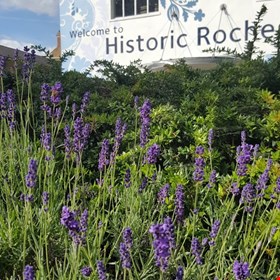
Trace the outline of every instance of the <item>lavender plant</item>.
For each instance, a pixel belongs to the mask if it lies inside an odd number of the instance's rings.
[[[164,158],[168,152],[162,139],[153,133],[153,110],[150,101],[146,99],[138,112],[138,100],[135,100],[136,121],[134,134],[129,134],[130,125],[118,118],[115,127],[115,134],[111,139],[109,133],[103,141],[95,144],[100,147],[99,158],[90,169],[86,164],[83,156],[94,132],[87,116],[90,93],[86,91],[77,105],[71,106],[66,99],[62,83],[57,81],[53,86],[45,83],[38,90],[41,110],[39,119],[33,117],[33,106],[30,89],[35,53],[25,55],[23,69],[23,90],[29,90],[29,94],[14,94],[12,90],[2,91],[0,97],[0,156],[2,160],[0,170],[1,185],[0,194],[0,279],[15,279],[19,274],[25,279],[143,279],[195,279],[273,279],[280,274],[279,264],[280,177],[276,151],[263,152],[263,145],[253,145],[242,131],[241,144],[237,149],[236,157],[231,160],[236,169],[230,174],[220,174],[215,165],[215,146],[213,140],[214,129],[206,128],[194,152],[194,146],[185,147],[189,158],[193,158],[194,166],[171,165],[177,158],[170,162]],[[32,131],[33,127],[40,128],[36,133]],[[15,67],[19,59],[15,54]],[[27,95],[28,101],[20,103]]]

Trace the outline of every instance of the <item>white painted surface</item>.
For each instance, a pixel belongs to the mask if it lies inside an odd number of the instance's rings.
[[[145,64],[166,60],[187,57],[199,57],[212,55],[203,51],[210,48],[229,48],[242,52],[246,43],[251,37],[250,27],[262,5],[265,4],[268,9],[262,23],[258,46],[267,54],[272,54],[274,50],[269,44],[264,43],[264,39],[273,35],[280,24],[280,0],[211,0],[159,0],[157,12],[126,17],[111,18],[111,0],[60,0],[62,50],[74,50],[76,55],[67,61],[63,67],[67,70],[75,69],[83,72],[94,60],[103,59],[112,60],[121,64],[128,64],[132,61],[139,59]]]

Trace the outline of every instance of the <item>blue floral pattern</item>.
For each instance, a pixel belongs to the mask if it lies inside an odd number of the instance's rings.
[[[194,20],[197,21],[201,22],[205,16],[205,13],[200,9],[197,10],[195,7],[197,5],[198,1],[199,0],[169,0],[170,3],[167,12],[168,19],[171,21],[175,18],[180,19],[178,18],[183,17],[183,21],[187,22],[190,14],[194,14]],[[161,4],[164,9],[166,9],[167,5],[166,4],[166,0],[160,0]]]

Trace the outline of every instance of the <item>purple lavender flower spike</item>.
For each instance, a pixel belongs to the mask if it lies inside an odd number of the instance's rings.
[[[150,120],[151,108],[151,104],[149,100],[145,100],[141,108],[140,109],[141,130],[140,133],[140,146],[143,147],[145,146],[148,141],[148,138],[150,129],[150,125],[151,119]]]
[[[48,204],[49,200],[49,193],[45,191],[44,191],[42,195],[43,204],[44,206]]]
[[[64,141],[64,145],[66,156],[66,158],[69,158],[71,154],[72,148],[72,143],[71,139],[70,126],[68,125],[66,125],[64,129],[64,133],[65,137]]]
[[[219,220],[215,220],[213,224],[211,229],[210,236],[212,239],[216,238],[217,235],[220,227],[220,222]]]
[[[0,77],[3,77],[4,76],[5,62],[6,61],[5,57],[1,55],[0,58]]]
[[[204,239],[203,237],[201,244],[203,247],[207,245],[209,240],[206,236]]]
[[[120,245],[119,252],[121,260],[122,266],[122,268],[130,269],[131,267],[131,261],[130,254],[127,247],[125,243],[121,242]]]
[[[98,260],[97,263],[97,264],[98,280],[106,280],[107,278],[106,279],[106,274],[105,267],[102,261]]]
[[[83,276],[88,277],[90,276],[92,272],[92,268],[88,266],[84,266],[86,267],[83,267],[80,271]]]
[[[217,174],[216,170],[212,170],[211,175],[210,173],[209,183],[207,185],[208,188],[212,188],[213,186],[216,182],[216,178]]]
[[[240,176],[244,176],[247,174],[248,166],[251,160],[251,158],[254,152],[254,146],[246,143],[246,135],[244,131],[242,131],[241,134],[241,146],[238,146],[236,150],[237,150],[237,158],[236,156],[237,164],[237,175]]]
[[[260,176],[258,180],[256,185],[256,189],[259,191],[263,191],[268,188],[267,183],[269,179],[269,174],[272,164],[273,163],[271,159],[268,159],[267,165],[264,171]]]
[[[247,262],[243,262],[241,261],[235,260],[233,266],[233,272],[235,279],[236,280],[245,280],[250,277],[250,275],[249,264]]]
[[[149,147],[147,153],[145,157],[145,162],[147,162],[149,164],[154,164],[156,163],[158,158],[160,154],[160,146],[156,144],[153,144],[153,145]]]
[[[216,237],[218,233],[220,226],[220,222],[219,220],[215,220],[212,226],[210,234],[210,238],[213,240],[209,241],[209,245],[212,246],[216,245],[215,244],[215,240],[214,240]]]
[[[200,244],[198,238],[196,238],[194,237],[191,242],[191,250],[192,254],[195,258],[195,260],[198,265],[202,265],[203,263],[203,261],[201,255],[202,249]]]
[[[83,119],[79,117],[77,117],[74,122],[74,134],[73,145],[73,149],[77,156],[77,160],[80,160],[80,154],[83,150],[87,143],[90,133],[91,128],[89,124],[86,124],[84,125]]]
[[[34,196],[32,194],[29,194],[25,195],[25,201],[28,202],[33,202],[34,200]]]
[[[146,187],[148,183],[148,178],[145,176],[142,180],[141,184],[138,190],[139,193],[141,193]]]
[[[41,134],[40,139],[42,145],[45,149],[46,151],[50,151],[51,149],[51,134],[50,132],[46,132],[45,128],[43,126]]]
[[[276,194],[280,194],[280,177],[278,177],[276,181],[276,186],[274,190],[275,195]]]
[[[131,184],[131,172],[129,168],[126,170],[124,181],[124,184],[125,188],[130,188]]]
[[[214,135],[214,133],[213,129],[210,129],[208,133],[208,149],[211,153],[212,150],[212,147]]]
[[[90,97],[90,92],[85,92],[84,96],[83,94],[82,103],[80,109],[81,114],[84,114],[87,107],[89,103]]]
[[[184,270],[182,266],[179,266],[176,273],[176,279],[174,280],[183,280],[184,272]]]
[[[130,227],[128,227],[124,229],[123,234],[123,240],[128,249],[131,249],[133,244],[132,233],[132,231]]]
[[[99,171],[103,171],[105,167],[109,164],[109,158],[108,160],[109,154],[109,141],[108,139],[104,139],[102,143],[101,152],[100,150],[99,156],[98,167]]]
[[[37,177],[37,161],[33,159],[32,158],[29,162],[28,171],[28,173],[25,178],[27,188],[33,188],[35,186]]]
[[[7,108],[8,106],[7,116],[9,124],[10,130],[12,131],[15,127],[15,109],[16,105],[15,96],[12,90],[10,89],[8,89],[7,92],[6,97],[7,95]]]
[[[24,269],[23,275],[23,279],[26,280],[35,280],[35,272],[33,266],[29,265],[26,265]]]
[[[196,149],[196,153],[197,157],[195,159],[195,169],[193,173],[193,177],[194,181],[199,182],[199,181],[203,181],[204,177],[204,172],[205,162],[203,157],[204,149],[202,146],[198,146]]]
[[[110,156],[110,162],[113,163],[120,147],[122,140],[124,136],[125,132],[127,128],[127,126],[126,124],[122,122],[120,118],[118,118],[116,122],[115,129],[115,137],[114,141],[113,150]]]
[[[0,93],[0,114],[1,118],[6,118],[7,116],[7,93],[3,92],[5,93]]]
[[[50,92],[51,88],[47,83],[43,83],[41,86],[40,100],[43,102],[47,102],[50,98]]]
[[[53,103],[55,105],[59,104],[61,101],[61,95],[63,92],[63,88],[61,83],[60,82],[56,82],[51,88],[51,95],[50,99],[51,103]]]
[[[168,266],[168,262],[171,255],[171,249],[175,248],[174,233],[174,227],[172,223],[171,218],[167,217],[164,221],[164,223],[162,224],[155,224],[150,227],[149,232],[153,234],[154,241],[153,242],[153,246],[155,255],[156,265],[164,272],[167,270]]]
[[[44,205],[44,211],[47,212],[48,210],[47,206],[49,201],[49,193],[45,191],[44,191],[42,195],[43,207]]]
[[[74,102],[72,105],[72,116],[74,120],[75,118],[77,113],[78,107],[77,109],[77,104]]]
[[[175,196],[175,207],[176,219],[178,223],[183,223],[184,217],[184,190],[182,185],[178,185],[176,189]]]
[[[242,190],[241,195],[240,203],[247,203],[249,204],[253,202],[256,196],[256,191],[253,185],[249,183],[245,185]]]
[[[234,184],[233,182],[230,190],[231,192],[234,196],[238,196],[240,193],[240,188],[239,190],[238,185],[235,181]]]
[[[81,215],[80,224],[81,230],[82,232],[86,232],[87,231],[88,223],[88,211],[86,208]]]
[[[158,197],[158,201],[160,204],[164,204],[168,195],[170,187],[170,185],[169,184],[165,184],[159,191],[157,197]]]
[[[70,210],[67,206],[63,206],[62,210],[61,217],[60,221],[62,225],[71,230],[75,230],[79,229],[79,225],[78,221],[75,220],[75,216],[74,212]]]

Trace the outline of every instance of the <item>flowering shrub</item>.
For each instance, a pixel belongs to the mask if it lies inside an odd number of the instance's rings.
[[[99,143],[99,158],[95,163],[94,170],[87,168],[86,161],[90,152],[88,146],[94,137],[94,126],[87,114],[87,107],[91,97],[90,92],[85,92],[79,105],[71,105],[61,82],[56,82],[52,85],[42,84],[40,98],[40,117],[35,118],[33,109],[35,105],[29,88],[32,81],[34,54],[27,51],[25,63],[21,89],[12,96],[10,90],[0,93],[0,154],[2,160],[0,170],[1,185],[0,194],[0,279],[13,279],[18,276],[22,279],[166,279],[224,279],[275,279],[280,273],[279,250],[280,230],[280,171],[277,151],[267,150],[263,143],[251,144],[245,131],[239,131],[240,138],[235,157],[231,158],[232,169],[226,175],[216,167],[216,130],[205,126],[206,118],[191,118],[195,129],[192,143],[182,143],[176,150],[188,157],[189,163],[185,165],[175,161],[179,158],[171,154],[168,161],[168,144],[180,134],[172,127],[161,127],[162,122],[154,123],[153,119],[162,108],[153,108],[150,100],[145,99],[141,107],[135,100],[134,110],[135,118],[134,130],[123,118],[116,118],[115,130]],[[168,141],[155,134],[161,130],[168,135]],[[165,116],[168,121],[174,116]],[[153,130],[153,125],[158,125],[157,130]]]

